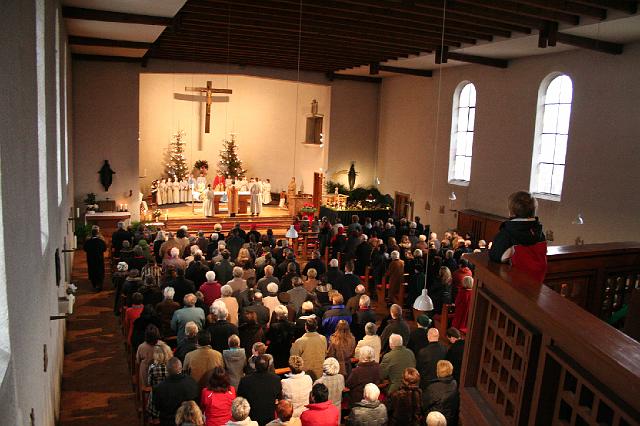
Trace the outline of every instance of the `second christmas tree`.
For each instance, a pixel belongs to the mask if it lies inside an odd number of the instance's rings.
[[[242,167],[242,162],[239,158],[237,152],[237,145],[235,139],[235,135],[231,133],[231,140],[223,140],[223,150],[220,151],[220,159],[218,165],[218,169],[219,173],[226,176],[231,179],[236,180],[242,179],[246,174],[246,170]]]

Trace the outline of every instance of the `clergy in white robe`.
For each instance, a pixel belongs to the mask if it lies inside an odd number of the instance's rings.
[[[188,186],[187,197],[187,201],[189,202],[193,201],[193,192],[195,189],[196,180],[191,173],[187,181]]]
[[[262,196],[262,203],[265,204],[270,204],[272,200],[271,197],[271,186],[270,179],[266,179],[266,181],[262,182],[262,189],[263,187]]]
[[[173,202],[176,203],[180,203],[180,182],[179,182],[177,177],[174,177],[174,180],[171,185],[173,192]]]
[[[163,205],[164,203],[163,196],[164,190],[163,185],[166,186],[166,184],[164,184],[164,180],[159,180],[157,185],[156,192],[156,202],[158,206]]]
[[[187,195],[189,191],[187,180],[183,179],[180,182],[180,201],[184,203],[185,202],[187,201]]]
[[[201,174],[196,180],[196,188],[195,190],[200,193],[204,192],[207,187],[207,181],[205,176]],[[200,197],[200,201],[204,201],[204,198]]]
[[[208,187],[203,194],[204,194],[203,201],[203,212],[205,217],[210,217],[214,216],[214,203],[215,193],[209,184]]]
[[[173,202],[173,195],[172,184],[170,180],[165,181],[167,182],[164,181],[164,192],[163,196],[164,204],[172,204]]]
[[[250,198],[250,202],[251,216],[257,216],[261,213],[262,205],[262,190],[263,190],[261,182],[256,179],[252,178],[249,186]]]

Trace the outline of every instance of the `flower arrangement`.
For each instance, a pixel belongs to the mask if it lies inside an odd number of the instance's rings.
[[[154,221],[158,221],[158,220],[162,214],[161,210],[157,209],[152,212],[152,216],[154,220]]]
[[[312,204],[306,203],[305,203],[299,212],[307,214],[317,212],[317,210]]]
[[[207,160],[197,160],[194,165],[195,170],[196,169],[203,170],[207,170],[209,169],[209,165]]]

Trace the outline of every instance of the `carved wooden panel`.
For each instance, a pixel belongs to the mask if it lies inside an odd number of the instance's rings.
[[[544,377],[542,385],[541,405],[537,411],[536,424],[584,425],[595,426],[609,425],[616,426],[638,425],[640,420],[640,413],[636,413],[622,401],[614,401],[615,395],[574,362],[571,358],[558,348],[551,346],[544,349]]]
[[[608,275],[602,289],[600,309],[600,317],[606,319],[610,317],[612,313],[617,311],[623,307],[623,305],[628,304],[630,299],[632,290],[640,288],[640,272],[633,271],[625,272],[612,273]]]
[[[478,379],[476,387],[503,424],[520,424],[525,421],[528,416],[529,402],[524,390],[530,391],[530,384],[528,380],[531,368],[535,369],[536,365],[539,340],[536,332],[528,325],[521,321],[517,315],[509,312],[490,296],[485,298],[488,302],[488,314],[484,330],[484,340],[482,345]]]

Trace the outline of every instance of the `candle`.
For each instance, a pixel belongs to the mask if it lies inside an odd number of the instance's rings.
[[[128,204],[124,204],[124,211],[128,211]]]
[[[80,216],[80,208],[76,208],[76,217],[79,218]]]

